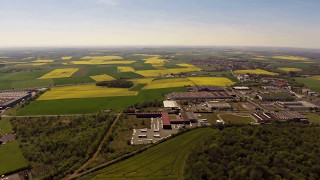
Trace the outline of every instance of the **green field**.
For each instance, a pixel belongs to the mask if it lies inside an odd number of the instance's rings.
[[[0,147],[0,175],[10,172],[20,169],[26,168],[28,165],[28,164],[22,153],[21,149],[19,147],[19,142],[17,141],[11,141],[13,142],[8,142],[8,143]]]
[[[128,159],[115,164],[83,177],[83,179],[131,179],[147,180],[160,179],[166,180],[173,179],[182,179],[184,170],[185,162],[186,157],[197,143],[204,138],[214,134],[218,132],[217,130],[206,128],[200,128],[202,129],[197,129],[174,138],[167,141],[149,149],[142,153]]]
[[[298,77],[300,78],[295,78],[295,80],[301,83],[306,84],[304,85],[312,90],[320,93],[320,80],[313,79],[309,78],[304,78]]]
[[[1,120],[0,118],[0,135],[6,134],[12,132],[13,132],[11,122],[10,124],[10,119],[6,118],[2,118]]]
[[[318,124],[320,124],[320,114],[319,113],[315,114],[317,113],[311,113],[307,114],[308,121],[311,123]]]
[[[163,94],[176,91],[185,91],[187,90],[183,87],[179,88],[169,88],[163,89],[145,90],[141,90],[137,96],[128,96],[112,97],[92,98],[72,99],[50,100],[33,101],[32,103],[20,111],[17,115],[34,115],[57,114],[82,114],[95,113],[100,110],[107,109],[112,109],[118,111],[122,110],[136,103],[141,102],[148,100],[160,100],[164,98]]]

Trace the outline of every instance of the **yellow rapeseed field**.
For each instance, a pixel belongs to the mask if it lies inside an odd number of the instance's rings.
[[[136,79],[129,79],[129,81],[131,81],[135,84],[133,85],[143,84],[147,84],[151,83],[154,79],[155,78],[138,78]]]
[[[124,60],[126,61],[72,61],[73,64],[89,65],[95,65],[110,64],[130,64],[136,61],[130,61]]]
[[[167,62],[169,61],[166,59],[161,59],[161,58],[157,56],[158,57],[151,57],[146,59],[142,59],[144,60],[146,64],[152,64],[152,66],[157,67],[161,67]]]
[[[298,72],[303,70],[299,68],[277,68],[282,71],[288,72],[292,71],[290,72]]]
[[[91,65],[108,64],[130,64],[136,61],[117,61],[124,59],[120,56],[84,56],[86,57],[82,57],[83,60],[79,61],[72,61],[73,64]]]
[[[68,60],[72,59],[72,56],[65,56],[60,58],[63,60]]]
[[[208,85],[225,86],[229,86],[234,84],[234,82],[227,78],[223,77],[189,77],[187,78],[195,84],[198,85]]]
[[[142,89],[157,89],[164,88],[177,87],[190,86],[194,86],[195,84],[188,79],[186,78],[169,78],[167,79],[161,79],[152,81],[146,86]]]
[[[193,65],[187,64],[176,64],[183,67],[185,67],[186,68],[182,68],[166,69],[165,68],[154,70],[143,70],[135,71],[135,73],[139,74],[146,77],[151,77],[162,76],[170,74],[177,74],[181,73],[186,72],[200,71],[201,69]]]
[[[144,54],[134,54],[134,56],[143,56],[156,57],[160,57],[160,55]]]
[[[266,56],[257,56],[251,59],[258,60],[266,60],[265,57]]]
[[[81,58],[82,59],[86,59],[95,61],[99,61],[112,60],[121,60],[124,58],[120,56],[86,56]]]
[[[39,59],[31,62],[40,63],[50,63],[54,62],[54,60],[46,59]]]
[[[25,65],[39,66],[47,64],[48,63],[30,63],[28,64]]]
[[[118,66],[117,68],[118,72],[134,72],[135,71],[132,67],[128,66]]]
[[[88,84],[84,85],[78,85],[59,87],[55,87],[48,91],[38,98],[38,100],[50,100],[63,99],[84,98],[104,97],[123,96],[135,96],[139,93],[136,91],[129,91],[129,89],[121,88],[109,88],[105,87],[97,86],[94,84]]]
[[[108,81],[115,80],[114,78],[106,74],[104,74],[100,75],[90,76],[90,78],[91,78],[98,82],[104,81]]]
[[[309,59],[305,57],[295,56],[273,56],[273,58],[278,59],[290,60],[299,61],[308,61]]]
[[[313,79],[320,80],[320,75],[315,75],[317,76],[312,76],[311,79]]]
[[[39,78],[37,79],[44,79],[59,78],[63,78],[72,76],[75,72],[79,70],[79,68],[64,68],[60,69],[56,69],[46,74]]]
[[[262,74],[266,75],[270,75],[274,76],[279,74],[278,73],[270,72],[265,70],[259,69],[256,69],[252,70],[237,70],[233,72],[236,74],[248,74],[246,73],[253,74],[258,74],[256,75]]]

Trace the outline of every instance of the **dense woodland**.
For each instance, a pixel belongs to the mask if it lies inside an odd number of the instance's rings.
[[[39,118],[11,119],[18,138],[21,142],[21,148],[25,157],[27,158],[31,165],[33,176],[37,178],[41,177],[43,179],[60,179],[69,173],[71,173],[84,163],[96,150],[104,134],[109,128],[116,117],[112,114],[104,114],[100,113],[96,115],[73,117],[53,117],[47,118],[43,117]]]
[[[263,179],[320,179],[320,127],[310,127],[306,125],[294,125],[275,125],[254,127],[250,126],[238,127],[228,127],[211,137],[207,137],[204,141],[191,152],[187,160],[185,171],[185,179],[192,179],[196,180],[203,179],[215,179],[219,180],[228,179],[253,179],[251,180]]]

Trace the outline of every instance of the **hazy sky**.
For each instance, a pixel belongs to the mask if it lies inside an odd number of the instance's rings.
[[[195,45],[266,46],[307,47],[320,48],[320,0],[0,0],[0,47],[17,46],[72,46],[131,45]]]

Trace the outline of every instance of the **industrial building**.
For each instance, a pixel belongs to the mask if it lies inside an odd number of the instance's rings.
[[[26,99],[31,97],[31,92],[29,91],[2,91],[4,92],[0,92],[0,109],[5,109],[9,107],[11,107],[20,102]]]
[[[236,86],[232,88],[235,90],[250,90],[250,88],[248,87],[240,86]]]
[[[139,118],[160,118],[162,116],[161,112],[145,112],[147,113],[143,112],[141,113],[136,113],[136,117]]]
[[[297,122],[302,122],[306,123],[308,122],[308,118],[302,115],[297,112],[293,111],[282,111],[278,112],[274,112],[272,113],[278,120],[283,121],[287,121],[292,122],[290,121]]]
[[[294,102],[288,101],[290,102],[277,102],[277,105],[283,108],[286,108],[291,110],[292,111],[308,111],[313,109],[317,109],[320,108],[316,105],[306,101],[292,101]]]
[[[270,123],[274,120],[276,120],[275,116],[270,113],[260,112],[257,112],[250,114],[256,119],[258,123]]]
[[[293,99],[294,94],[289,92],[280,92],[278,93],[272,93],[258,94],[257,96],[260,100],[267,101],[274,101],[289,100]]]
[[[167,110],[179,110],[180,108],[177,102],[176,101],[172,101],[166,100],[167,101],[163,101],[164,108]]]
[[[211,102],[207,102],[208,107],[212,110],[231,110],[232,108],[228,103],[224,102],[214,101],[209,101]]]
[[[174,100],[191,100],[208,99],[231,99],[234,97],[227,92],[208,92],[202,91],[200,92],[175,92],[167,94],[167,99]]]
[[[185,121],[186,122],[196,123],[197,121],[197,119],[193,112],[182,112],[181,115]]]
[[[163,129],[171,129],[171,124],[169,114],[167,112],[163,112],[161,113],[162,117],[162,123]]]

